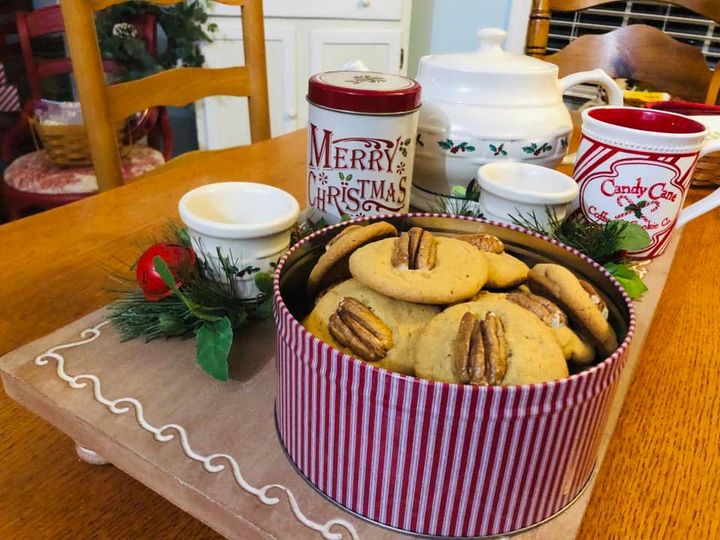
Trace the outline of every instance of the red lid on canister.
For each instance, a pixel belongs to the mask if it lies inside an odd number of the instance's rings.
[[[394,114],[412,111],[421,105],[421,87],[416,81],[399,75],[365,71],[333,71],[314,75],[309,78],[308,99],[314,105],[344,112],[378,114]]]

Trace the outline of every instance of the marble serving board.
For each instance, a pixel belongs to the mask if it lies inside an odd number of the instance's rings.
[[[395,539],[407,536],[375,525],[346,512],[319,494],[298,474],[287,459],[276,434],[273,411],[276,379],[274,329],[271,321],[253,324],[239,332],[231,354],[231,381],[223,384],[205,375],[195,363],[193,341],[120,342],[110,324],[104,324],[105,310],[99,310],[49,335],[12,352],[0,359],[0,373],[7,394],[88,448],[228,538],[295,539],[333,537],[351,538],[350,529],[360,538]],[[638,357],[663,290],[680,235],[676,234],[666,254],[652,263],[645,279],[650,291],[636,304],[637,329],[602,438],[598,468],[606,449]],[[586,489],[571,507],[546,523],[517,536],[524,539],[551,539],[575,537],[592,492],[594,476]],[[159,437],[175,434],[171,440],[157,440],[152,433],[165,424],[177,425],[163,430]],[[34,359],[54,347],[53,354],[41,356],[46,363],[42,366]],[[122,401],[111,403],[120,398],[133,398],[137,402]],[[85,342],[63,348],[59,345]],[[82,373],[96,378],[79,378]]]

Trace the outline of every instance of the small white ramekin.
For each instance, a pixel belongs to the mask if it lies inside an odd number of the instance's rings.
[[[236,277],[238,298],[253,299],[260,293],[254,284],[254,274],[262,270],[271,270],[270,263],[274,263],[289,246],[291,229],[299,217],[299,204],[293,196],[278,188],[263,184],[247,182],[225,182],[205,185],[187,192],[179,201],[180,217],[187,227],[195,250],[199,256],[205,256],[217,269],[219,264],[218,254],[228,258],[238,270]]]
[[[514,162],[495,162],[480,166],[477,179],[480,190],[480,209],[486,218],[507,224],[514,224],[513,217],[521,221],[534,215],[539,225],[548,228],[548,211],[561,221],[567,214],[570,203],[578,197],[578,187],[573,178],[553,169],[533,164]]]

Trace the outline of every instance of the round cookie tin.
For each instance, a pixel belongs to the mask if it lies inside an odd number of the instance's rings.
[[[409,209],[411,181],[414,159],[420,95],[420,85],[411,79],[393,74],[357,71],[334,71],[312,75],[308,84],[309,119],[308,127],[307,174],[307,203],[329,223],[336,223],[346,217],[354,218],[396,212],[405,212]]]
[[[633,305],[618,283],[596,263],[569,247],[519,228],[476,219],[423,214],[383,217],[402,231],[416,225],[440,234],[486,232],[502,238],[507,251],[531,264],[557,261],[594,285],[608,303],[610,321],[622,342],[611,356],[567,378],[546,383],[503,387],[485,387],[440,383],[392,373],[353,358],[318,340],[299,324],[308,309],[305,286],[309,272],[329,240],[346,224],[373,221],[367,218],[325,228],[300,241],[279,261],[274,280],[278,384],[276,400],[276,419],[279,436],[290,460],[311,484],[338,505],[377,524],[414,534],[450,537],[489,536],[512,533],[536,525],[557,514],[574,501],[591,476],[603,428],[634,331]]]

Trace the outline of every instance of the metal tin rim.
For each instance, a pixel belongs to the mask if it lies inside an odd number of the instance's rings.
[[[352,224],[356,224],[385,219],[412,218],[447,218],[495,226],[524,234],[550,243],[572,254],[591,266],[609,280],[621,295],[628,313],[628,326],[626,335],[619,347],[610,355],[596,364],[579,372],[554,381],[510,386],[502,386],[474,387],[478,392],[482,391],[490,393],[507,391],[512,388],[527,388],[534,387],[542,389],[552,385],[569,383],[585,377],[596,376],[599,371],[606,371],[622,365],[622,360],[633,338],[635,329],[635,311],[631,300],[618,281],[600,265],[579,251],[553,239],[514,225],[508,225],[489,220],[465,216],[456,216],[438,213],[424,213],[388,214],[359,218],[326,227],[309,235],[290,248],[277,264],[273,280],[273,292],[275,308],[279,311],[276,316],[287,314],[295,325],[301,326],[300,321],[291,313],[282,296],[280,289],[280,276],[286,262],[296,250],[311,240],[328,232]],[[301,327],[301,332],[309,338],[312,343],[318,344],[322,347],[332,348]],[[374,366],[369,366],[374,370],[394,376],[420,380],[416,377],[394,373]],[[429,381],[434,385],[451,385],[452,383]],[[361,361],[350,356],[356,363]]]
[[[351,510],[330,497],[318,487],[303,473],[289,454],[280,434],[277,413],[277,404],[273,408],[273,416],[276,434],[281,448],[289,462],[298,475],[320,495],[335,506],[355,517],[373,525],[401,534],[429,540],[447,540],[451,539],[466,540],[497,540],[532,530],[545,524],[554,519],[574,505],[585,492],[597,470],[597,458],[593,463],[592,469],[586,480],[576,495],[562,507],[552,514],[537,522],[521,528],[489,536],[445,536],[431,535],[410,531],[382,523]]]
[[[405,116],[419,111],[422,105],[415,108],[405,111],[385,113],[358,112],[332,108],[321,105],[314,102],[306,94],[306,101],[311,105],[318,108],[334,112],[351,115],[368,116],[388,117],[393,116]]]

